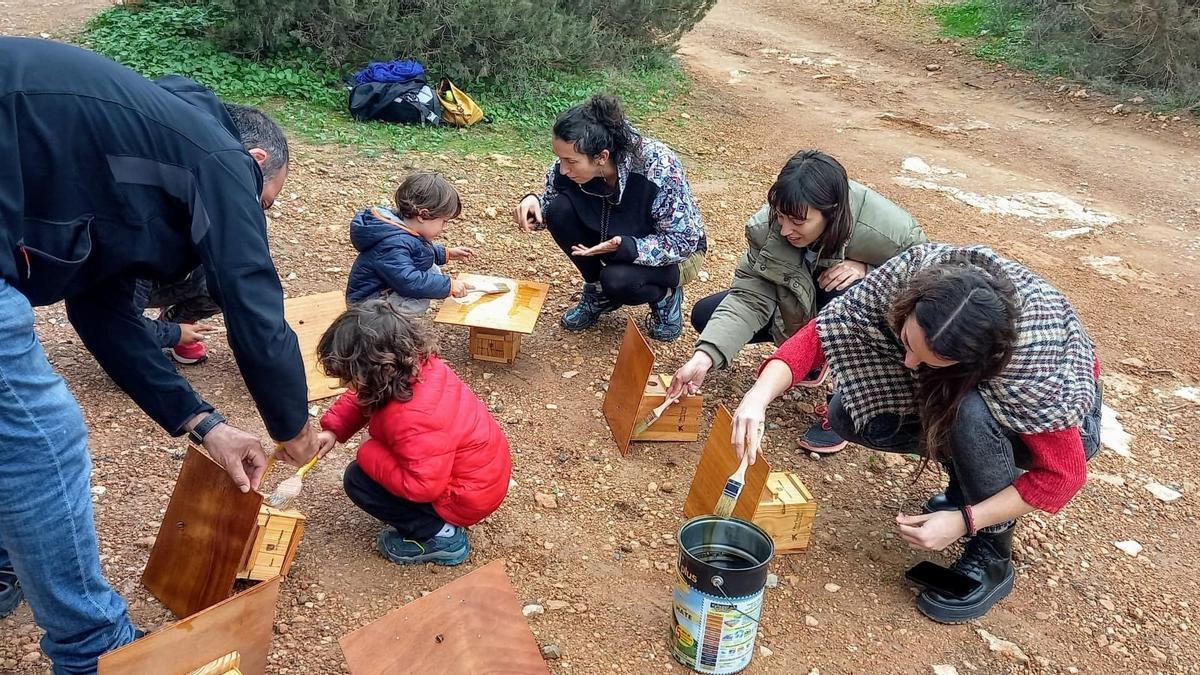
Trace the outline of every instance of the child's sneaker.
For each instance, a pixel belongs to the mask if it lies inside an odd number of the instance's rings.
[[[392,527],[381,532],[377,538],[377,548],[382,555],[393,563],[404,565],[412,565],[430,563],[447,566],[457,565],[466,561],[470,553],[470,547],[464,528],[458,527],[453,535],[446,537],[434,537],[424,542],[404,538]]]
[[[186,365],[191,365],[204,362],[207,358],[207,350],[203,342],[199,341],[188,344],[180,344],[170,349],[164,349],[164,352],[178,363]]]
[[[680,337],[683,331],[683,316],[682,312],[683,296],[683,287],[674,288],[669,295],[658,301],[650,304],[650,311],[646,321],[648,336],[658,341],[669,342]]]

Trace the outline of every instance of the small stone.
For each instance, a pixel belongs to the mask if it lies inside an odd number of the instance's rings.
[[[1035,615],[1036,618],[1041,621],[1045,621],[1049,620],[1052,616],[1049,612],[1036,612]]]
[[[547,541],[543,543],[543,545],[546,550],[552,550],[555,546],[556,545],[552,542]]]
[[[105,486],[100,485],[96,485],[91,488],[91,493],[95,496],[100,496],[106,493],[107,489]]]
[[[578,375],[580,371],[571,370],[573,371],[567,371],[562,373],[562,379],[570,379]]]
[[[488,207],[484,209],[485,215],[490,218],[496,218],[498,214],[497,208],[493,207]]]
[[[1114,542],[1114,546],[1132,557],[1137,557],[1144,547],[1141,544],[1133,540],[1124,540],[1122,541]]]
[[[1141,359],[1134,357],[1128,357],[1120,360],[1120,363],[1134,368],[1143,369],[1147,367],[1146,363]]]
[[[32,663],[41,660],[41,655],[40,651],[35,651],[27,653],[20,658],[21,662],[26,663]]]
[[[291,272],[286,276],[287,280],[294,280],[298,279],[298,274],[295,272]]]
[[[1156,482],[1151,482],[1144,486],[1157,500],[1164,502],[1169,503],[1178,499],[1183,495],[1181,493],[1169,487]]]
[[[1089,472],[1088,476],[1089,480],[1097,480],[1116,487],[1121,487],[1125,485],[1125,479],[1121,476],[1096,472]]]
[[[556,495],[539,492],[535,492],[535,501],[540,507],[548,509],[554,509],[558,508],[558,504]]]
[[[810,459],[815,460],[820,460],[822,456],[818,453],[814,452],[810,452],[809,455]]]
[[[1115,604],[1110,600],[1106,598],[1101,598],[1098,603],[1106,610],[1111,612],[1115,610]]]
[[[1150,646],[1149,651],[1152,657],[1156,660],[1163,663],[1167,662],[1168,658],[1166,654],[1154,646]]]
[[[828,592],[834,593],[839,591],[841,588],[841,586],[835,583],[828,583],[824,585],[824,589]]]
[[[569,602],[558,600],[550,600],[545,603],[545,608],[551,611],[556,611],[565,609],[570,606]]]
[[[558,409],[558,405],[554,404],[547,404],[546,403],[545,408],[549,410],[556,410]]]
[[[1027,663],[1030,659],[1015,643],[999,638],[983,629],[977,629],[976,631],[988,644],[989,649],[1016,661],[1023,663]]]
[[[542,653],[545,660],[556,660],[561,658],[561,648],[555,644],[550,644],[542,647]]]
[[[931,72],[936,72],[942,70],[942,66],[940,64],[932,63],[925,66],[926,71]]]
[[[955,666],[951,665],[934,665],[932,668],[933,675],[958,675],[958,672]]]
[[[654,493],[658,492],[658,485],[654,482],[650,482],[647,487],[647,492]]]
[[[578,613],[583,613],[587,612],[588,608],[587,604],[581,603],[573,603],[573,609]]]
[[[759,652],[762,657],[769,657],[773,655],[773,651],[764,645],[759,645]]]
[[[776,588],[779,584],[779,580],[778,576],[772,573],[768,573],[767,577],[765,582],[766,588]]]
[[[523,615],[527,618],[531,616],[544,614],[545,609],[542,605],[536,604],[528,604],[523,607],[522,611]]]
[[[149,549],[153,548],[156,541],[156,536],[146,536],[136,540],[135,545],[141,548]]]
[[[654,565],[655,569],[662,571],[667,571],[670,569],[670,565],[665,562],[655,562]]]
[[[675,485],[669,481],[663,481],[659,486],[659,491],[666,493],[673,493],[675,489]]]
[[[818,627],[819,623],[818,619],[810,615],[805,615],[805,624],[809,627]]]

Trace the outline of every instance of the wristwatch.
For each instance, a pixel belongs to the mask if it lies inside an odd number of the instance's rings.
[[[219,424],[226,422],[226,419],[219,413],[214,411],[210,413],[190,430],[188,431],[187,435],[190,440],[197,445],[202,444],[204,439],[209,432]]]

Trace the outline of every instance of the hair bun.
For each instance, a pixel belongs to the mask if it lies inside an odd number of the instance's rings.
[[[583,106],[585,112],[597,122],[612,130],[623,129],[625,122],[624,113],[618,100],[610,94],[604,93],[596,93],[587,99]]]

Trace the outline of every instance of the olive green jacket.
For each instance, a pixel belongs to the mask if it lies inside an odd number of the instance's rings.
[[[815,317],[816,275],[846,259],[866,263],[869,271],[912,246],[928,242],[927,237],[911,215],[879,193],[854,181],[849,182],[849,196],[854,225],[850,236],[840,250],[818,259],[808,248],[796,248],[781,235],[779,224],[769,217],[769,206],[763,206],[746,224],[747,250],[737,265],[729,294],[718,307],[699,338],[696,349],[709,354],[716,368],[724,368],[761,328],[769,325],[775,343],[780,344]]]

